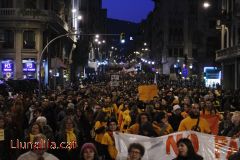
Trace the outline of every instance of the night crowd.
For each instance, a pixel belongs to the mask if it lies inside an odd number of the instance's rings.
[[[145,84],[152,84],[154,80],[140,77],[125,76],[121,81],[120,85],[116,87],[111,87],[109,81],[86,80],[67,87],[57,87],[57,90],[47,90],[39,97],[36,93],[31,94],[22,92],[12,94],[12,96],[4,96],[0,95],[0,134],[0,155],[0,160],[58,160],[116,160],[117,152],[114,141],[113,133],[115,131],[152,137],[157,137],[180,131],[191,130],[211,134],[239,138],[240,134],[240,91],[222,90],[220,85],[215,88],[206,88],[198,81],[184,81],[172,82],[163,77],[159,77],[157,82],[159,93],[151,100],[143,102],[139,100],[138,90],[138,86]],[[76,142],[73,148],[63,148],[43,150],[34,150],[24,149],[24,145],[16,149],[17,139],[22,142],[36,142],[42,138],[54,142],[59,146],[61,142]],[[194,151],[191,142],[187,139],[181,139],[178,143],[179,155],[175,159],[180,159],[195,160],[202,159],[201,155],[197,155]],[[137,143],[134,143],[128,147],[128,160],[140,160],[144,153],[144,147]],[[240,159],[238,152],[228,159]],[[214,123],[209,120],[215,116]],[[187,151],[184,151],[184,147],[187,147]]]

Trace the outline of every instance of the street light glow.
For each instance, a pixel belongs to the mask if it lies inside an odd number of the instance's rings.
[[[82,16],[80,15],[78,16],[77,17],[78,20],[82,20]]]
[[[105,39],[104,41],[103,39],[102,43],[106,43]]]
[[[206,2],[203,3],[203,7],[205,8],[209,8],[210,7],[210,3],[206,1]]]
[[[77,10],[74,8],[73,10],[72,8],[72,13],[76,13]]]
[[[148,44],[145,42],[144,45],[145,46]]]
[[[121,43],[125,43],[125,40],[123,39],[122,38]]]
[[[95,38],[99,38],[99,34],[97,34],[96,33]]]
[[[99,41],[96,37],[94,41],[97,42]]]

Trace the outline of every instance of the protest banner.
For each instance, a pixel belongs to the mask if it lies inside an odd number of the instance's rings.
[[[117,160],[126,160],[128,153],[128,146],[132,143],[138,143],[142,144],[145,148],[145,152],[143,160],[171,160],[177,156],[178,152],[177,145],[177,141],[181,138],[189,138],[192,142],[195,150],[199,155],[203,156],[204,160],[226,160],[232,154],[238,150],[239,146],[239,139],[233,139],[229,137],[218,136],[192,131],[185,131],[181,132],[178,132],[164,136],[160,137],[153,138],[137,135],[123,133],[115,132],[114,133],[115,142],[118,153]]]
[[[139,99],[142,101],[148,101],[153,100],[153,97],[158,95],[158,90],[157,85],[140,85],[138,88]]]

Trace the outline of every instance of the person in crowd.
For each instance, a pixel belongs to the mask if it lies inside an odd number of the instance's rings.
[[[146,122],[142,124],[141,125],[139,131],[139,135],[141,135],[151,137],[157,137],[158,135],[155,131],[152,123],[148,121],[149,122]]]
[[[46,152],[46,149],[47,147],[43,145],[43,148],[37,149],[31,148],[33,149],[19,156],[17,160],[59,160],[58,158],[51,154]],[[44,141],[45,141],[46,143],[47,139],[43,134],[38,134],[34,137],[33,142],[35,144],[40,143]]]
[[[108,96],[104,99],[104,103],[105,102],[103,107],[102,110],[104,112],[106,112],[108,117],[116,116],[115,117],[117,118],[118,109],[116,104],[112,102],[111,98],[112,97]]]
[[[138,115],[137,122],[131,126],[130,127],[127,131],[127,133],[134,134],[139,134],[140,132],[140,126],[145,123],[149,121],[151,121],[150,118],[150,117],[147,113],[143,112],[144,113],[141,113]]]
[[[44,116],[40,116],[36,119],[36,123],[38,123],[40,125],[42,132],[47,138],[48,139],[52,141],[54,140],[54,134],[52,128],[47,124],[47,120]]]
[[[145,149],[144,146],[138,143],[131,143],[128,148],[128,156],[127,160],[142,160],[142,156],[143,157],[145,153]]]
[[[237,138],[239,138],[240,136],[240,111],[236,111],[233,113],[232,120],[231,118],[233,126],[231,128],[227,134],[228,137]]]
[[[173,129],[173,131],[177,132],[175,131],[177,131],[181,121],[183,120],[183,118],[181,114],[181,107],[178,105],[174,105],[173,108],[171,116],[168,117],[168,120]]]
[[[159,112],[156,116],[154,121],[153,123],[153,127],[155,131],[158,136],[161,136],[169,134],[173,132],[173,130],[172,126],[168,123],[168,116],[166,112]]]
[[[41,133],[43,133],[42,130],[41,126],[36,121],[32,126],[31,125],[27,134],[26,132],[25,140],[28,142],[33,142],[33,140],[36,134],[37,135]]]
[[[107,113],[102,111],[100,112],[99,112],[96,118],[96,121],[94,127],[95,138],[95,142],[97,149],[99,153],[99,157],[102,157],[103,155],[102,146],[101,142],[107,128],[107,122],[108,120]]]
[[[210,134],[211,132],[208,122],[203,118],[200,117],[199,104],[195,103],[192,106],[191,111],[190,109],[189,115],[188,117],[182,120],[179,126],[178,131],[192,130],[196,131]]]
[[[19,95],[14,102],[12,107],[11,108],[12,118],[19,132],[19,137],[22,138],[24,137],[24,126],[23,128],[24,122],[24,108],[22,99],[21,99]]]
[[[197,154],[194,149],[192,142],[187,138],[184,138],[180,139],[177,143],[178,150],[178,154],[176,158],[172,159],[175,160],[203,160],[203,157]]]
[[[126,131],[129,127],[131,122],[130,109],[129,109],[130,107],[128,102],[126,100],[123,104],[122,108],[119,112],[118,117],[118,123],[120,128],[120,132],[124,132],[122,133],[126,132]]]
[[[188,116],[191,109],[191,101],[190,97],[186,96],[185,95],[183,102],[183,108],[184,110],[181,114],[183,118],[189,117]]]
[[[230,156],[229,156],[228,160],[239,160],[240,158],[240,147],[239,150],[235,153]]]
[[[219,136],[227,136],[228,132],[232,129],[233,125],[232,120],[231,121],[232,117],[233,114],[231,112],[227,111],[225,111],[223,115],[223,120],[219,123],[219,127],[217,128],[219,128],[218,133]]]
[[[94,144],[92,143],[84,143],[82,147],[81,146],[80,155],[80,160],[99,160],[98,153],[98,152]]]
[[[7,134],[5,123],[5,119],[3,115],[0,115],[0,136],[1,134],[0,139],[0,159],[3,160],[8,160],[9,158],[8,150],[7,149],[9,148],[8,145],[9,144],[7,139],[6,138]]]
[[[115,146],[115,144],[113,132],[117,131],[117,121],[114,116],[113,118],[110,118],[107,123],[108,130],[105,133],[102,139],[101,143],[103,146],[103,152],[105,156],[105,159],[111,160],[115,160],[117,155],[117,150]]]
[[[71,159],[77,159],[78,155],[78,151],[77,153],[78,148],[80,148],[83,143],[82,136],[78,129],[77,130],[77,126],[75,122],[72,118],[67,116],[62,122],[62,126],[61,130],[57,133],[56,138],[57,143],[59,144],[62,142],[66,142],[72,144],[73,144],[74,147],[61,149],[61,150],[56,153],[57,155],[58,153],[58,158],[62,160]]]

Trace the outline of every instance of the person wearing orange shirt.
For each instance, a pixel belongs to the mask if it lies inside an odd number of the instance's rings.
[[[206,99],[205,101],[205,105],[201,112],[200,113],[201,117],[206,119],[208,121],[212,134],[216,135],[218,134],[218,130],[219,122],[222,118],[221,114],[219,113],[213,105],[212,101],[210,99]]]
[[[189,113],[189,112],[191,109],[191,101],[189,97],[187,96],[184,97],[183,108],[184,110],[181,114],[183,118],[184,118],[188,117]]]
[[[137,122],[131,126],[129,126],[131,127],[127,129],[127,133],[134,134],[139,134],[140,132],[140,127],[142,124],[147,122],[150,121],[150,117],[147,113],[143,112],[139,114],[137,120]]]
[[[153,125],[154,130],[158,136],[161,136],[169,134],[173,132],[173,128],[172,127],[168,122],[168,116],[166,112],[160,112],[158,113],[157,114],[155,120],[152,125]]]
[[[118,152],[117,151],[116,146],[115,148],[115,144],[113,132],[116,131],[117,131],[117,120],[114,118],[110,118],[108,122],[107,121],[108,130],[104,135],[102,139],[101,143],[103,146],[103,152],[105,156],[105,159],[110,160],[115,160]]]
[[[188,117],[182,120],[179,126],[178,131],[181,131],[192,130],[205,133],[209,133],[210,134],[211,132],[208,122],[203,118],[200,117],[199,104],[195,103],[192,106],[191,111],[190,109],[189,115]]]

